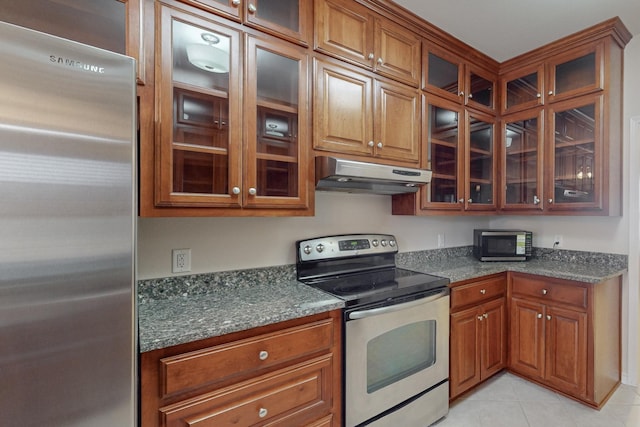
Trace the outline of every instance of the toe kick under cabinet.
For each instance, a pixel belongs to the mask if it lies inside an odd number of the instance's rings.
[[[147,352],[141,354],[141,427],[301,426],[312,427],[339,426],[341,400],[340,389],[340,312],[336,311],[199,341]]]
[[[509,369],[513,372],[593,407],[600,408],[619,384],[621,372],[620,308],[621,288],[620,276],[592,284],[511,272],[509,283],[509,300],[510,306],[509,329]]]

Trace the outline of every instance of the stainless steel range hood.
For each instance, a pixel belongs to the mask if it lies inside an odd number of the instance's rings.
[[[327,156],[317,156],[316,161],[316,190],[325,191],[337,191],[357,193],[383,194],[388,195],[408,193],[414,193],[418,191],[419,187],[430,182],[432,173],[428,170],[392,166],[348,160]]]

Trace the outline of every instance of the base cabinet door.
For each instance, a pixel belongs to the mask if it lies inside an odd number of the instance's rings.
[[[483,312],[482,343],[484,344],[481,354],[481,371],[483,379],[488,377],[502,370],[506,365],[506,341],[507,337],[506,330],[506,305],[504,299],[499,299],[485,304]]]
[[[544,375],[544,365],[545,359],[544,354],[544,325],[543,321],[544,311],[544,305],[516,298],[513,298],[511,304],[510,329],[510,365],[511,369],[532,378],[542,378]]]
[[[584,396],[586,392],[587,356],[587,317],[586,313],[572,311],[554,307],[548,307],[545,318],[546,324],[546,381],[557,388],[577,395]]]

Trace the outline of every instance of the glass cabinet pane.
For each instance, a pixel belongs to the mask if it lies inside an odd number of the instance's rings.
[[[298,188],[298,160],[299,156],[298,125],[299,75],[300,65],[299,60],[284,56],[258,46],[255,51],[256,59],[256,94],[257,98],[256,119],[256,159],[257,165],[256,188],[258,196],[285,197],[297,197],[299,193]]]
[[[441,89],[456,95],[457,96],[459,92],[459,85],[458,64],[452,63],[432,53],[428,53],[428,85]]]
[[[555,70],[555,95],[585,87],[596,85],[596,53],[592,52],[588,54],[567,62],[556,65]]]
[[[563,111],[554,111],[554,128],[555,132],[554,149],[554,183],[555,203],[576,203],[593,202],[595,197],[594,190],[594,182],[596,174],[594,159],[595,149],[595,135],[596,111],[595,104],[589,104],[584,106]]]
[[[249,5],[249,12],[254,14],[258,18],[291,30],[294,32],[300,32],[299,5],[299,0],[253,0]],[[253,10],[252,5],[255,7],[255,12],[250,12]]]
[[[429,148],[428,157],[429,167],[433,173],[432,181],[429,185],[429,190],[426,202],[437,202],[456,203],[457,199],[459,140],[459,112],[434,105],[430,105],[428,110],[429,118]]]
[[[483,121],[471,116],[469,120],[469,135],[470,139],[469,152],[469,197],[472,204],[491,204],[494,202],[493,197],[493,124]]]
[[[228,194],[229,98],[230,37],[212,30],[174,20],[172,24],[172,69],[174,118],[173,123],[173,192],[182,193],[213,194]]]
[[[505,152],[505,203],[511,205],[529,205],[538,203],[540,195],[538,177],[538,168],[540,160],[538,156],[539,126],[538,117],[527,119],[507,122],[505,126],[505,138],[504,142]]]
[[[525,76],[511,80],[506,83],[506,110],[516,106],[530,102],[535,101],[540,97],[538,85],[538,73],[534,72]]]
[[[469,77],[470,79],[469,99],[484,106],[491,108],[494,108],[494,82],[484,78],[472,72]]]

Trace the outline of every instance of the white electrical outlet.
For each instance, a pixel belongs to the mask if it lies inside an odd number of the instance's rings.
[[[437,237],[437,248],[444,248],[445,246],[445,234],[443,233],[439,233]]]
[[[561,235],[555,235],[554,237],[553,248],[557,248],[562,247],[563,243],[563,236]]]
[[[191,249],[172,249],[172,272],[175,273],[187,272],[191,271]]]

